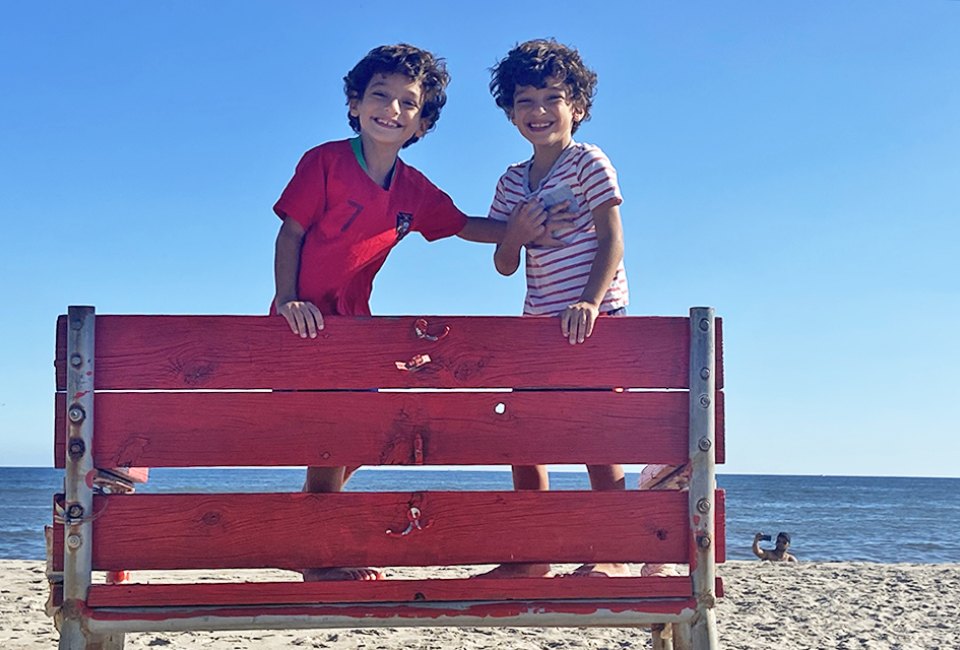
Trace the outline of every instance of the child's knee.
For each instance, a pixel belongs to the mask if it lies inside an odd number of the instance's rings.
[[[512,469],[514,488],[518,490],[549,490],[549,480],[546,466],[538,465],[529,465],[527,466],[513,466]]]
[[[622,466],[618,465],[588,465],[587,468],[591,483],[592,490],[621,490],[625,489],[625,478]]]

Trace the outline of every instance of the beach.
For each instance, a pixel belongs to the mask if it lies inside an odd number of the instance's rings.
[[[903,648],[960,649],[960,564],[894,564],[835,562],[788,564],[733,561],[718,567],[727,592],[717,609],[721,647],[730,649],[775,648],[794,650],[817,648],[859,649]],[[304,648],[389,650],[430,649],[499,650],[649,648],[649,631],[625,629],[565,629],[514,628],[500,629],[405,628],[401,629],[156,633],[127,634],[126,647],[225,650]],[[12,650],[56,647],[57,636],[52,621],[44,613],[47,588],[42,561],[1,560],[0,569],[0,648]],[[295,580],[295,574],[277,571],[244,572],[242,579]],[[237,579],[241,574],[223,573],[207,575],[211,579]],[[162,574],[135,574],[135,580],[157,580]],[[419,570],[406,571],[410,577],[427,577]]]

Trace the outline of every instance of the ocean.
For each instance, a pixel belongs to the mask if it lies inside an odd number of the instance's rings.
[[[774,535],[782,530],[792,534],[791,551],[802,561],[864,561],[884,563],[927,563],[960,562],[960,538],[943,525],[960,520],[960,504],[954,497],[960,490],[960,479],[745,475],[718,475],[719,486],[726,490],[727,516],[727,558],[733,560],[755,559],[750,550],[754,534],[759,531]],[[44,559],[43,526],[51,520],[51,495],[62,487],[62,471],[49,468],[0,468],[0,551],[0,559]],[[304,469],[152,469],[149,483],[137,489],[141,493],[241,491],[298,491],[304,476]],[[353,491],[506,490],[512,488],[509,471],[361,469],[347,486]],[[552,489],[589,489],[587,475],[582,472],[551,472]],[[628,487],[637,485],[637,475],[628,475]]]

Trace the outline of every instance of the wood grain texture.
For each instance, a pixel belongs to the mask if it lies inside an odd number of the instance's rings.
[[[462,465],[651,463],[682,464],[688,459],[688,392],[561,391],[505,393],[264,392],[100,393],[95,396],[94,464],[98,467],[157,467],[339,465]],[[55,466],[64,466],[65,394],[57,398]],[[722,393],[717,408],[718,440],[722,440]]]
[[[715,520],[716,553],[715,558],[717,564],[726,562],[725,544],[726,533],[725,518],[725,490],[718,488],[715,492],[716,506],[717,510]]]
[[[95,500],[94,569],[108,570],[357,566],[413,566],[489,564],[511,561],[568,563],[598,561],[652,562],[688,562],[687,493],[665,491],[588,492],[430,492],[410,493],[127,495],[99,497]],[[400,538],[386,533],[405,530],[411,504],[421,509],[423,528]]]
[[[689,598],[692,591],[691,579],[686,576],[666,577],[593,578],[581,577],[493,579],[489,578],[357,581],[349,582],[275,582],[95,585],[91,587],[87,601],[88,607],[175,607],[208,606],[281,605],[330,603],[486,601],[503,600],[542,600],[601,599]]]
[[[692,598],[646,599],[621,598],[613,600],[511,600],[479,602],[405,603],[309,604],[278,606],[216,606],[185,608],[84,608],[88,629],[97,634],[130,631],[183,631],[202,630],[301,629],[395,627],[434,625],[465,627],[515,626],[556,627],[631,627],[660,622],[687,622],[697,602]]]
[[[437,342],[418,338],[413,325],[418,317],[328,317],[322,334],[315,340],[294,337],[281,317],[251,316],[96,316],[96,389],[101,390],[195,389],[322,389],[507,387],[686,388],[688,381],[689,337],[687,317],[630,317],[605,319],[585,344],[573,346],[563,341],[556,318],[427,316],[429,333],[438,334],[449,328],[449,334]],[[57,389],[65,389],[65,318],[58,321]],[[398,370],[395,362],[407,362],[420,353],[429,355],[432,361],[416,372]],[[722,387],[722,366],[718,365],[718,388]]]
[[[120,566],[115,556],[119,554],[127,554],[137,552],[129,549],[114,552],[113,547],[126,545],[129,539],[135,548],[140,548],[143,542],[129,534],[129,528],[125,529],[123,521],[107,518],[109,526],[102,528],[94,526],[94,569],[99,570],[109,570],[118,571]],[[717,507],[716,535],[717,541],[717,549],[716,562],[721,563],[726,561],[726,540],[725,517],[726,507],[724,491],[718,489],[716,493]],[[119,495],[107,497],[96,497],[94,501],[95,512],[105,514],[108,506],[115,517],[127,508],[117,507],[116,499],[150,499],[146,502],[155,508],[162,504],[154,500],[161,495]],[[170,523],[165,523],[175,518],[175,513],[162,518],[163,524],[151,524],[148,530],[160,540],[163,536],[162,526],[168,526],[175,530],[178,537],[189,536],[193,530],[204,528],[193,522],[185,521]],[[647,527],[655,524],[655,535],[660,542],[661,537],[676,538],[676,531],[663,528],[662,524],[665,520],[673,523],[673,513],[658,512],[655,518],[650,518],[642,524]],[[53,562],[55,571],[63,571],[63,525],[55,523],[53,535]],[[393,511],[409,507],[411,500],[421,499],[425,496],[439,494],[430,492],[410,493],[405,492],[400,495],[394,494],[390,498]],[[639,552],[631,554],[633,562],[653,562],[668,561],[680,563],[685,563],[687,558],[676,559],[677,555],[672,542],[669,551],[673,560],[656,560],[645,556],[641,557]],[[294,565],[287,563],[271,562],[270,558],[277,555],[269,552],[256,566],[261,568],[266,567],[282,567],[293,568],[297,566],[307,566],[303,564]],[[654,493],[644,492],[640,494],[670,494],[670,506],[673,507],[682,500],[685,504],[686,492],[658,491]],[[192,497],[199,498],[203,495],[176,495],[175,500],[180,508]],[[576,528],[568,525],[562,525],[564,535],[577,536]],[[478,520],[473,527],[472,533],[479,535],[479,531],[486,530],[485,524]],[[285,530],[296,528],[300,525],[297,521],[283,523],[281,527]],[[206,564],[201,567],[187,566],[181,566],[174,561],[174,565],[165,568],[179,569],[206,568]],[[561,502],[565,499],[565,494],[583,494],[570,492],[558,493],[549,493],[548,499],[555,499],[557,494],[561,494]],[[647,510],[663,505],[663,501],[655,503],[647,503],[642,507]],[[142,512],[129,523],[140,526],[143,519]],[[123,570],[154,568],[151,566],[138,566],[128,565]],[[63,507],[63,494],[55,496],[54,502]],[[206,520],[210,521],[217,516],[217,510],[210,510],[202,514],[213,513]],[[455,499],[457,493],[445,493],[444,500]],[[406,500],[398,506],[397,496],[405,496]],[[290,495],[285,494],[271,495],[281,500]],[[375,527],[376,537],[380,537],[382,527]],[[377,565],[390,566],[386,561],[372,562]],[[242,500],[255,495],[235,495]],[[287,507],[282,510],[281,515],[296,508]],[[437,562],[434,564],[457,564],[457,562]],[[425,566],[431,564],[425,561],[414,563]],[[190,544],[189,540],[180,540],[180,544]],[[525,498],[536,498],[536,495],[526,494]],[[427,531],[417,531],[412,534],[416,536]],[[193,506],[187,506],[192,512],[198,509]],[[203,564],[195,558],[192,562]],[[143,533],[144,529],[137,529],[138,533]],[[565,515],[557,519],[566,520]],[[424,521],[430,521],[429,517],[425,517]],[[168,498],[175,495],[163,495]],[[226,536],[222,531],[218,535]],[[232,566],[223,568],[241,568]],[[109,498],[111,505],[106,505]],[[498,494],[496,493],[478,493],[482,494]],[[209,499],[203,498],[205,504]],[[317,498],[322,495],[312,495]],[[244,524],[251,525],[249,521]],[[98,516],[99,521],[103,516]],[[368,498],[372,495],[364,495]],[[199,508],[204,509],[201,504]],[[343,494],[337,497],[342,498]],[[301,495],[307,497],[311,495]]]

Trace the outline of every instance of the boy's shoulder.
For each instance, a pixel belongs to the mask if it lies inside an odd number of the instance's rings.
[[[412,185],[417,188],[421,188],[428,186],[436,189],[442,191],[440,187],[423,172],[417,168],[405,162],[402,158],[397,157],[395,177],[397,177],[398,172],[402,174],[404,184],[408,185]]]
[[[580,142],[573,142],[570,147],[570,157],[578,162],[583,162],[595,160],[602,160],[609,161],[609,157],[605,153],[599,146],[593,144]]]
[[[515,162],[508,165],[503,175],[506,176],[512,174],[519,173],[523,173],[526,168],[530,165],[532,158],[529,158],[522,161]]]
[[[353,156],[349,140],[341,140],[339,141],[331,141],[312,147],[302,154],[296,166],[297,174],[325,174],[340,161],[345,159],[348,155]]]
[[[602,174],[611,179],[615,185],[617,172],[610,159],[599,146],[587,143],[575,142],[563,160],[555,168],[557,174],[566,175],[572,172],[577,174],[581,180],[593,178],[598,174]]]
[[[348,152],[352,153],[349,139],[345,139],[326,142],[313,147],[305,152],[302,156],[302,160],[312,160],[327,157],[336,157],[341,156]]]

